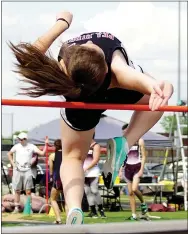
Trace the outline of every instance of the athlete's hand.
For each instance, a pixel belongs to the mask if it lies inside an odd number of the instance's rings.
[[[64,18],[69,24],[70,25],[71,25],[73,17],[73,14],[67,11],[65,11],[58,13],[56,16],[56,20],[58,20],[60,18]]]
[[[161,81],[157,83],[153,86],[153,89],[150,96],[149,105],[149,107],[152,111],[159,110],[157,109],[168,104],[168,100],[169,100],[173,93],[173,85],[166,81]]]
[[[49,142],[49,138],[47,136],[45,140],[45,146],[47,143],[47,146]]]

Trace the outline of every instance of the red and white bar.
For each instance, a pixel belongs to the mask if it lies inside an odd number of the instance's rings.
[[[151,111],[148,105],[125,104],[104,104],[92,103],[76,102],[50,101],[32,100],[28,100],[8,99],[2,99],[2,105],[9,106],[21,106],[40,107],[60,108],[86,109],[99,109],[118,110],[127,110],[146,111]],[[188,112],[188,106],[166,106],[159,108],[158,111],[171,112]]]

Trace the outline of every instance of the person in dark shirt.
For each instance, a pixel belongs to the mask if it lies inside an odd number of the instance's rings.
[[[58,57],[58,61],[51,57],[45,54],[52,44],[62,33],[68,29],[72,22],[73,15],[69,12],[60,12],[57,16],[55,25],[36,40],[33,44],[29,43],[21,43],[17,45],[10,43],[10,47],[17,60],[17,72],[22,75],[23,81],[31,84],[31,86],[22,88],[22,94],[35,98],[43,95],[62,96],[68,101],[92,103],[133,104],[148,105],[151,111],[134,111],[129,126],[123,136],[111,139],[110,148],[114,149],[107,161],[104,168],[104,175],[109,178],[110,187],[112,187],[119,170],[130,148],[134,145],[136,141],[156,124],[164,113],[157,111],[160,107],[168,104],[168,101],[173,93],[173,85],[167,81],[158,81],[145,72],[144,69],[134,63],[129,57],[126,50],[119,39],[107,32],[92,32],[80,35],[62,44]],[[76,109],[62,108],[61,113],[62,119],[61,123],[63,159],[61,169],[61,176],[64,189],[64,195],[69,210],[66,223],[69,224],[82,224],[84,217],[81,206],[84,190],[84,180],[83,163],[89,149],[91,140],[96,126],[99,122],[101,115],[105,110],[83,109]]]
[[[63,223],[61,221],[60,210],[58,205],[57,200],[60,194],[63,190],[63,188],[60,176],[60,168],[62,160],[62,148],[61,139],[57,139],[54,143],[55,149],[55,153],[51,154],[49,157],[49,165],[50,177],[50,181],[52,184],[51,197],[50,195],[51,200],[51,204],[55,214],[56,219],[54,223],[59,224]]]

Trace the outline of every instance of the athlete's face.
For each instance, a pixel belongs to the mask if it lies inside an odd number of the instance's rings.
[[[23,146],[27,144],[27,139],[26,138],[22,139],[19,139],[18,137],[18,139],[21,144],[22,146],[23,144]]]

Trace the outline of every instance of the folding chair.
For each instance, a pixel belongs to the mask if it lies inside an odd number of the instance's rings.
[[[120,188],[118,187],[113,187],[112,189],[108,189],[106,190],[107,194],[103,195],[100,196],[103,198],[103,203],[104,207],[108,208],[111,211],[116,211],[123,210],[122,205],[121,207],[120,192]],[[105,201],[106,199],[106,203]]]

